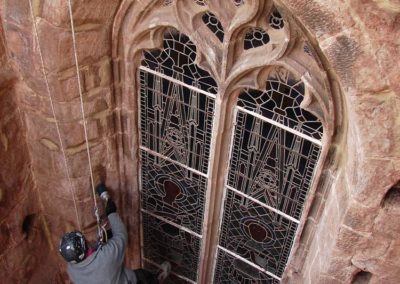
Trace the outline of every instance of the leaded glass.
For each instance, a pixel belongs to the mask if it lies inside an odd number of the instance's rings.
[[[214,108],[214,100],[206,95],[197,92],[157,75],[142,70],[140,71],[141,113],[141,144],[151,150],[196,170],[207,173],[209,153],[209,147],[212,129],[212,120]]]
[[[244,5],[245,1],[246,0],[234,0],[235,7],[236,6],[238,7]]]
[[[254,48],[259,47],[268,43],[269,41],[269,36],[263,29],[259,28],[252,27],[247,31],[244,40],[244,48],[245,50]]]
[[[204,200],[207,183],[207,179],[184,168],[176,164],[152,155],[144,151],[141,151],[142,159],[142,185],[145,190],[142,191],[142,208],[155,214],[163,217],[181,226],[183,226],[201,235],[204,209]]]
[[[162,284],[191,284],[196,283],[196,282],[189,280],[184,279],[181,277],[177,276],[174,272],[174,267],[172,267],[170,275],[168,276]],[[144,263],[143,268],[153,273],[153,274],[157,274],[160,270],[160,267],[156,265],[148,260],[145,260]]]
[[[172,28],[166,31],[164,35],[163,48],[160,50],[144,51],[144,59],[141,65],[161,73],[173,78],[178,79],[187,84],[211,93],[216,94],[217,92],[217,85],[214,79],[210,76],[208,72],[200,68],[194,62],[197,54],[196,47],[190,39],[185,35]]]
[[[221,234],[220,245],[230,251],[235,253],[279,277],[281,276],[285,267],[288,258],[295,233],[297,227],[296,223],[276,213],[271,211],[260,205],[232,191],[228,190],[224,210],[224,215],[221,230]]]
[[[305,139],[244,112],[238,111],[229,173],[228,178],[228,185],[235,189],[287,214],[299,220],[304,201],[312,180],[313,171],[319,156],[320,147]]]
[[[202,19],[203,21],[206,25],[217,37],[221,42],[223,42],[224,36],[224,30],[221,23],[216,16],[216,15],[210,12],[206,12],[205,14],[204,12]]]
[[[265,284],[277,284],[280,282],[278,280],[266,274],[244,262],[230,255],[226,252],[220,249],[218,252],[218,257],[216,269],[214,277],[214,283],[217,284],[258,284],[262,283]]]
[[[277,9],[274,9],[271,14],[269,20],[270,26],[275,29],[282,29],[284,26],[284,21],[281,15],[280,14]]]
[[[160,265],[164,260],[169,260],[174,268],[174,272],[190,279],[196,282],[198,265],[200,245],[200,239],[197,237],[170,224],[164,222],[143,212],[142,216],[143,232],[143,236],[145,240],[143,250],[144,258],[148,259]]]
[[[195,0],[196,4],[197,4],[201,6],[205,6],[206,4],[204,0]]]
[[[144,51],[144,58],[138,73],[140,84],[140,105],[141,203],[143,234],[143,256],[145,261],[159,264],[164,260],[169,260],[173,265],[175,277],[186,279],[183,283],[197,280],[198,264],[201,242],[211,136],[214,111],[214,102],[217,89],[216,84],[209,74],[194,63],[196,56],[196,48],[189,38],[173,29],[168,29],[164,35],[164,50]]]
[[[263,116],[307,135],[316,139],[322,139],[322,124],[314,115],[300,107],[300,105],[304,98],[304,84],[301,80],[297,80],[287,71],[283,68],[276,68],[274,72],[267,81],[266,90],[264,91],[249,89],[244,90],[239,97],[238,105]]]

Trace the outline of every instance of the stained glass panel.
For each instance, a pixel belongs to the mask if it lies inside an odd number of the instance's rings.
[[[145,151],[141,151],[142,159],[142,186],[145,190],[142,191],[142,208],[157,215],[165,218],[181,226],[183,226],[199,234],[202,234],[202,225],[203,219],[205,194],[207,183],[207,179],[203,177],[164,159],[151,155]]]
[[[215,94],[217,93],[217,85],[215,81],[208,72],[202,69],[194,63],[197,54],[195,45],[187,36],[174,29],[169,29],[164,33],[163,49],[159,50],[145,51],[142,65],[153,70],[179,80],[189,85],[194,86],[207,92]]]
[[[170,275],[167,278],[162,284],[192,284],[196,282],[186,280],[179,277],[174,273],[174,267],[172,267]],[[157,274],[158,271],[160,271],[160,268],[152,263],[149,263],[151,262],[145,260],[144,263],[144,269],[145,269],[153,273],[153,274]]]
[[[282,276],[290,253],[306,197],[311,185],[315,169],[321,149],[322,125],[315,116],[302,109],[300,105],[304,97],[304,84],[283,68],[278,67],[271,72],[265,91],[246,89],[239,96],[232,146],[230,165],[228,172],[226,194],[219,241],[220,246],[215,279],[223,275],[222,284],[227,270],[225,262],[227,257],[239,262],[243,258],[261,269],[255,275],[261,274],[265,271],[270,275],[276,275],[273,279],[260,280],[260,283],[278,282],[277,278]],[[258,280],[237,280],[240,276],[234,276],[232,282],[248,281],[248,283],[259,283]]]
[[[214,279],[214,284],[261,284],[259,283],[268,284],[278,284],[279,281],[244,262],[238,259],[233,257],[226,252],[219,249],[218,254],[218,259]]]
[[[228,190],[224,210],[224,215],[221,230],[221,234],[220,245],[225,248],[239,255],[270,272],[280,277],[285,267],[290,251],[293,239],[297,228],[297,224],[276,213],[275,213],[256,203],[246,198]]]
[[[162,155],[203,173],[207,173],[210,143],[212,128],[212,120],[214,109],[214,100],[207,96],[187,88],[179,84],[142,70],[140,71],[141,115],[141,144],[146,147]]]
[[[304,98],[304,84],[301,80],[297,80],[287,71],[283,68],[276,68],[274,72],[267,81],[266,91],[248,89],[244,90],[239,97],[238,105],[284,125],[319,140],[322,138],[322,124],[314,115],[299,106]]]
[[[145,240],[143,249],[144,257],[160,265],[163,261],[168,260],[174,268],[174,272],[190,279],[196,282],[198,265],[200,245],[200,240],[199,238],[176,227],[166,223],[145,213],[142,214],[143,236]]]
[[[270,39],[268,34],[267,33],[267,32],[260,28],[258,28],[252,27],[247,30],[244,40],[244,48],[245,50],[254,48],[262,46],[268,43]]]
[[[284,21],[278,10],[275,8],[274,8],[270,16],[269,21],[271,27],[275,29],[282,29],[284,26]]]
[[[222,43],[224,39],[224,30],[221,23],[217,17],[216,16],[216,15],[210,12],[205,12],[202,18],[203,21],[206,25],[217,37]]]
[[[239,111],[237,115],[237,121],[228,180],[228,185],[254,198],[299,220],[304,201],[312,180],[313,171],[318,159],[320,148],[311,142],[244,112]]]

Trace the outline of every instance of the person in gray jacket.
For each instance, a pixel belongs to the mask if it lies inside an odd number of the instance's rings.
[[[169,274],[171,267],[169,262],[162,263],[160,272],[156,275],[146,270],[142,269],[132,270],[123,266],[124,256],[128,237],[126,228],[116,210],[116,206],[109,196],[104,185],[100,184],[96,189],[97,193],[102,196],[106,196],[106,212],[111,227],[112,237],[104,244],[99,245],[96,249],[89,246],[85,238],[81,232],[75,231],[65,234],[60,243],[60,253],[68,263],[67,268],[68,274],[73,283],[78,284],[96,284],[100,283],[109,284],[155,284],[162,283]]]

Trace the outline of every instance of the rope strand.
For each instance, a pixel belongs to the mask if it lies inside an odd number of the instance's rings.
[[[87,132],[87,128],[84,108],[83,99],[82,89],[80,77],[78,57],[77,53],[76,44],[75,31],[73,19],[72,10],[71,0],[68,0],[68,5],[70,20],[72,36],[73,43],[73,47],[75,62],[77,76],[80,99],[81,110],[83,121],[83,125],[86,144],[86,147],[90,172],[91,184],[94,204],[94,208],[97,224],[99,236],[102,231],[100,227],[100,217],[98,211],[96,196],[95,191],[93,173],[91,161],[89,145]]]
[[[69,169],[65,152],[65,148],[62,141],[60,132],[59,125],[55,112],[53,100],[48,81],[47,75],[45,69],[43,57],[39,39],[36,23],[35,17],[33,11],[31,0],[29,0],[30,12],[31,14],[35,37],[38,45],[39,57],[40,57],[41,67],[46,87],[50,102],[52,114],[55,121],[56,128],[60,146],[64,161],[64,165],[69,185],[69,188],[73,199],[75,211],[76,218],[78,225],[79,229],[83,234],[83,229],[79,218],[77,206],[76,202],[75,191],[73,188],[71,180],[70,175]]]

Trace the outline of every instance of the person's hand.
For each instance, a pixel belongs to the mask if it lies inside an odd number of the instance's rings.
[[[107,215],[107,216],[111,214],[112,213],[116,213],[117,209],[115,203],[112,201],[114,200],[108,199],[105,210]]]
[[[97,194],[102,200],[107,201],[110,197],[106,187],[104,183],[100,183],[100,184],[96,186],[96,192]]]
[[[95,190],[97,191],[95,192],[99,195],[97,196],[101,196],[102,193],[106,191],[107,191],[107,189],[104,183],[101,183],[97,185]]]

